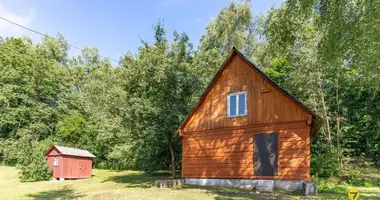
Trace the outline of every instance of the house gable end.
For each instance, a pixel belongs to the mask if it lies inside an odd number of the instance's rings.
[[[297,121],[306,120],[312,117],[312,113],[295,99],[291,97],[288,93],[280,88],[260,71],[255,67],[235,49],[234,50],[220,69],[198,103],[194,108],[192,112],[180,127],[179,131],[188,132],[233,127],[261,124],[275,123]],[[236,92],[247,92],[247,113],[245,116],[233,117],[227,117],[227,95]]]

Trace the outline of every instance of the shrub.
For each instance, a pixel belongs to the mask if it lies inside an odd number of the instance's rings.
[[[46,159],[45,161],[44,153],[47,149],[47,145],[43,145],[43,143],[42,143],[38,145],[32,145],[28,148],[23,149],[22,152],[20,159],[19,158],[18,169],[20,170],[19,175],[20,180],[23,181],[36,181],[47,180],[51,178],[51,172],[48,165]]]
[[[340,185],[334,180],[325,179],[325,178],[312,177],[312,181],[316,184],[317,184],[318,190],[318,192],[335,193],[346,193],[347,189],[346,187]]]
[[[327,177],[325,178],[337,176],[339,173],[339,161],[336,155],[331,151],[328,152],[323,154],[315,155],[313,155],[311,159],[311,174],[320,177]]]
[[[4,140],[0,138],[0,164],[3,164],[11,166],[15,166],[17,163],[19,154],[17,150],[18,148],[17,143],[15,140],[11,139]]]

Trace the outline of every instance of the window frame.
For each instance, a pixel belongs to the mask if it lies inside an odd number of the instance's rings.
[[[54,156],[53,161],[53,166],[58,166],[59,164],[59,156]]]
[[[231,118],[236,117],[246,116],[248,112],[247,105],[248,107],[247,102],[248,95],[247,91],[243,91],[241,92],[237,92],[228,94],[227,97],[227,118]],[[230,97],[232,96],[236,96],[236,115],[231,116],[230,113]],[[239,95],[240,95],[243,94],[245,95],[245,110],[244,114],[239,114]]]

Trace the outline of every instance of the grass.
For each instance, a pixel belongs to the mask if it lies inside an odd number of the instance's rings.
[[[336,197],[343,197],[347,198],[347,191],[353,188],[359,189],[360,193],[360,199],[380,199],[380,169],[375,168],[371,167],[364,167],[360,168],[352,166],[345,171],[347,172],[339,177],[335,177],[327,179],[322,179],[314,178],[313,180],[318,186],[318,191],[320,195],[327,198]]]
[[[184,186],[183,188],[171,189],[165,189],[151,188],[156,180],[169,178],[169,174],[165,173],[158,173],[150,175],[135,171],[114,171],[93,169],[93,178],[82,180],[71,180],[60,182],[54,182],[46,181],[21,183],[17,177],[17,170],[13,167],[0,166],[0,198],[3,199],[59,199],[63,200],[76,199],[100,200],[105,199],[174,199],[178,200],[185,199],[206,199],[225,200],[229,199],[233,200],[262,199],[294,199],[294,196],[285,194],[267,195],[258,195],[247,189],[226,188],[218,187],[206,187]],[[331,184],[330,182],[319,180],[319,189],[320,193],[319,198],[347,199],[347,192],[352,186],[345,185]],[[358,187],[359,191],[361,191],[361,195],[360,199],[380,199],[380,187]]]

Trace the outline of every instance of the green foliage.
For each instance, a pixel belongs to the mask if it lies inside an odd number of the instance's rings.
[[[71,115],[66,117],[60,122],[59,122],[57,127],[58,129],[58,136],[61,140],[63,142],[66,144],[71,146],[75,144],[81,144],[80,140],[82,140],[87,133],[88,131],[88,126],[87,122],[82,115],[78,113],[75,113]]]
[[[19,171],[20,169],[19,176],[21,181],[36,181],[47,180],[51,178],[51,172],[45,158],[44,154],[49,146],[45,144],[47,142],[42,142],[38,144],[36,142],[32,142],[28,144],[24,144],[22,148],[17,151],[21,151],[21,155],[19,159],[18,166]]]
[[[15,166],[17,163],[19,156],[19,152],[17,148],[19,147],[18,145],[18,141],[13,139],[9,139],[7,140],[1,139],[0,142],[0,156],[2,164],[13,166]]]
[[[255,30],[249,25],[253,24],[253,20],[251,8],[248,1],[240,4],[233,2],[229,5],[221,10],[217,18],[213,19],[206,27],[206,33],[202,37],[200,43],[201,49],[210,50],[216,48],[225,56],[229,53],[233,46],[239,49],[245,49],[246,45],[251,43],[254,38],[253,35]]]
[[[321,177],[334,177],[338,175],[339,173],[339,161],[335,155],[335,153],[331,151],[331,152],[324,153],[319,155],[315,155],[311,157],[311,175],[313,175]]]
[[[187,35],[174,32],[174,42],[170,46],[165,36],[165,32],[162,24],[158,23],[155,28],[155,36],[156,40],[153,46],[143,41],[144,46],[139,48],[139,53],[133,57],[126,55],[123,59],[123,76],[128,77],[124,81],[123,85],[128,95],[124,112],[123,121],[127,130],[128,128],[126,146],[117,146],[114,153],[109,155],[114,159],[117,157],[124,157],[123,163],[127,163],[124,158],[131,158],[129,162],[135,162],[136,168],[147,171],[151,171],[159,169],[167,169],[177,163],[180,150],[179,139],[176,131],[181,122],[189,112],[191,108],[192,95],[197,91],[198,80],[193,74],[190,68],[192,61],[192,46]],[[130,152],[125,151],[127,148]]]
[[[269,76],[277,83],[281,85],[285,85],[286,79],[288,75],[288,74],[292,68],[290,64],[288,59],[284,57],[274,57],[272,61],[271,67],[267,67],[263,68],[263,71]]]
[[[330,193],[337,194],[342,193],[346,194],[347,192],[347,187],[340,185],[334,181],[330,181],[330,180],[324,178],[312,177],[312,181],[316,184],[317,184],[318,192],[321,193]]]
[[[342,177],[346,178],[347,179],[347,183],[354,186],[374,187],[378,187],[380,186],[380,182],[379,169],[370,167],[368,166],[362,166],[350,165],[350,167],[347,167],[343,173]]]
[[[297,96],[316,113],[324,119],[324,123],[314,144],[312,159],[312,172],[321,176],[332,176],[337,173],[335,167],[340,171],[344,170],[345,160],[349,157],[363,154],[378,163],[380,157],[379,150],[376,140],[379,134],[379,92],[379,80],[380,69],[375,51],[380,54],[375,32],[379,28],[378,19],[380,15],[380,4],[376,1],[347,0],[341,1],[312,1],[286,0],[279,9],[271,8],[265,23],[265,33],[267,37],[267,54],[272,62],[265,70],[284,87]],[[325,152],[326,144],[330,150]],[[284,65],[277,65],[280,63],[287,63]]]

